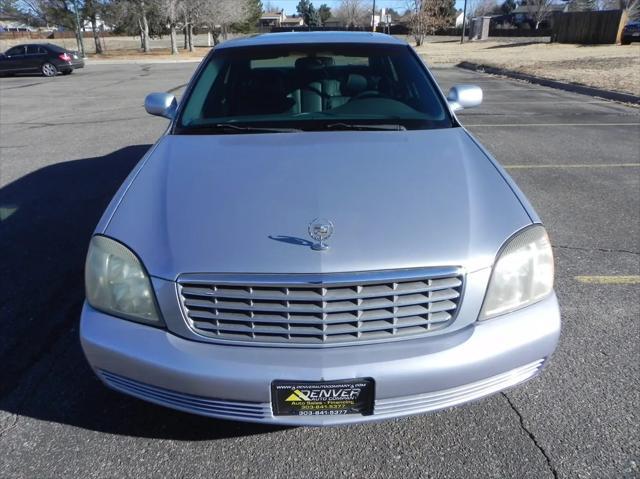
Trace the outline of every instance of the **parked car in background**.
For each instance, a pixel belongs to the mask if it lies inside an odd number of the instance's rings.
[[[170,93],[149,94],[144,104],[149,113],[171,119],[170,127],[136,167],[109,205],[91,238],[86,263],[86,301],[82,313],[80,335],[86,357],[100,379],[109,387],[145,400],[184,411],[227,419],[296,425],[324,425],[378,420],[428,412],[487,396],[536,376],[556,348],[560,330],[560,314],[553,286],[553,256],[547,232],[524,195],[492,157],[461,125],[454,112],[481,104],[483,92],[475,85],[456,85],[445,98],[425,64],[410,46],[391,36],[360,32],[312,32],[261,35],[222,43],[204,59],[180,102]]]
[[[45,76],[52,77],[60,73],[64,75],[72,73],[74,69],[84,68],[84,61],[78,53],[74,51],[68,50],[53,44],[47,43],[45,44],[25,44],[15,46],[9,49],[4,53],[0,55],[0,74],[8,75],[30,73],[40,73]]]
[[[623,30],[621,41],[621,45],[628,45],[632,42],[640,42],[640,20],[628,22],[625,26]]]

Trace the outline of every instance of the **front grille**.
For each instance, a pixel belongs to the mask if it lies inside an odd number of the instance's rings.
[[[179,295],[188,323],[198,333],[209,338],[230,341],[317,346],[411,338],[445,328],[453,321],[460,302],[464,278],[457,268],[429,269],[358,273],[303,275],[183,275],[178,282]]]

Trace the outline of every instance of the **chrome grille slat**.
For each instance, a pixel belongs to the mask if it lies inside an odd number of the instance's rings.
[[[226,298],[231,299],[272,300],[305,301],[313,301],[351,299],[362,299],[388,295],[401,295],[421,293],[447,288],[457,288],[462,284],[459,278],[447,278],[440,280],[434,280],[430,287],[427,282],[413,282],[405,285],[398,283],[399,287],[395,290],[385,285],[362,286],[362,290],[359,294],[355,288],[337,288],[324,294],[311,290],[309,292],[292,290],[289,292],[279,291],[275,288],[252,288],[252,292],[247,288],[233,288],[217,287],[213,288],[201,285],[195,285],[188,287],[183,287],[182,292],[185,296]]]
[[[225,275],[182,275],[178,282],[179,297],[188,323],[198,334],[216,340],[255,343],[317,346],[410,338],[446,328],[455,318],[463,288],[463,276],[457,268],[439,269],[437,275],[430,269],[381,272],[325,275],[302,275],[281,278],[277,275]]]
[[[219,301],[213,302],[205,300],[185,299],[186,307],[205,308],[212,308],[220,310],[234,310],[258,312],[303,313],[328,313],[352,311],[361,311],[423,304],[430,301],[430,297],[423,295],[409,295],[400,297],[394,297],[372,298],[352,301],[324,301],[303,303],[282,301],[270,303],[252,301],[242,302]],[[459,295],[453,290],[447,290],[452,292],[442,297],[454,299]],[[437,301],[442,300],[435,291],[434,296]]]
[[[398,308],[397,312],[390,310],[371,310],[363,312],[360,316],[350,313],[336,313],[323,320],[321,314],[303,315],[289,315],[290,319],[286,319],[285,315],[277,314],[269,315],[261,314],[253,316],[250,321],[257,324],[262,322],[271,323],[300,324],[300,325],[311,324],[329,324],[358,321],[363,322],[376,320],[389,319],[394,317],[399,318],[424,314],[428,314],[429,310],[421,306],[417,305]],[[193,320],[248,321],[247,317],[241,313],[235,312],[228,313],[220,312],[216,315],[208,311],[198,310],[190,310],[189,315]],[[447,320],[452,316],[445,309],[440,307],[437,302],[431,305],[432,322]],[[448,307],[454,309],[455,305]],[[442,319],[445,315],[447,319]]]

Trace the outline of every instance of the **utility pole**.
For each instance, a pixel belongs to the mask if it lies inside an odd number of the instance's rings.
[[[462,30],[460,42],[462,44],[464,41],[465,32],[466,22],[467,2],[467,0],[464,1],[463,17],[462,26]]]
[[[77,32],[76,31],[77,36],[77,40],[79,51],[83,59],[85,56],[85,52],[82,35],[82,32],[80,24],[80,19],[77,0],[73,0],[74,8],[75,12]]]
[[[372,32],[375,32],[375,22],[376,2],[377,1],[373,0],[372,19]]]

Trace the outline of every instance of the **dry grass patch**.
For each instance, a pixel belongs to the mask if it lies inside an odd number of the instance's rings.
[[[636,43],[628,46],[610,45],[589,46],[541,43],[510,43],[491,41],[460,44],[454,41],[427,43],[416,50],[430,65],[458,63],[465,61],[517,71],[551,79],[576,83],[590,86],[640,95],[640,44]]]

